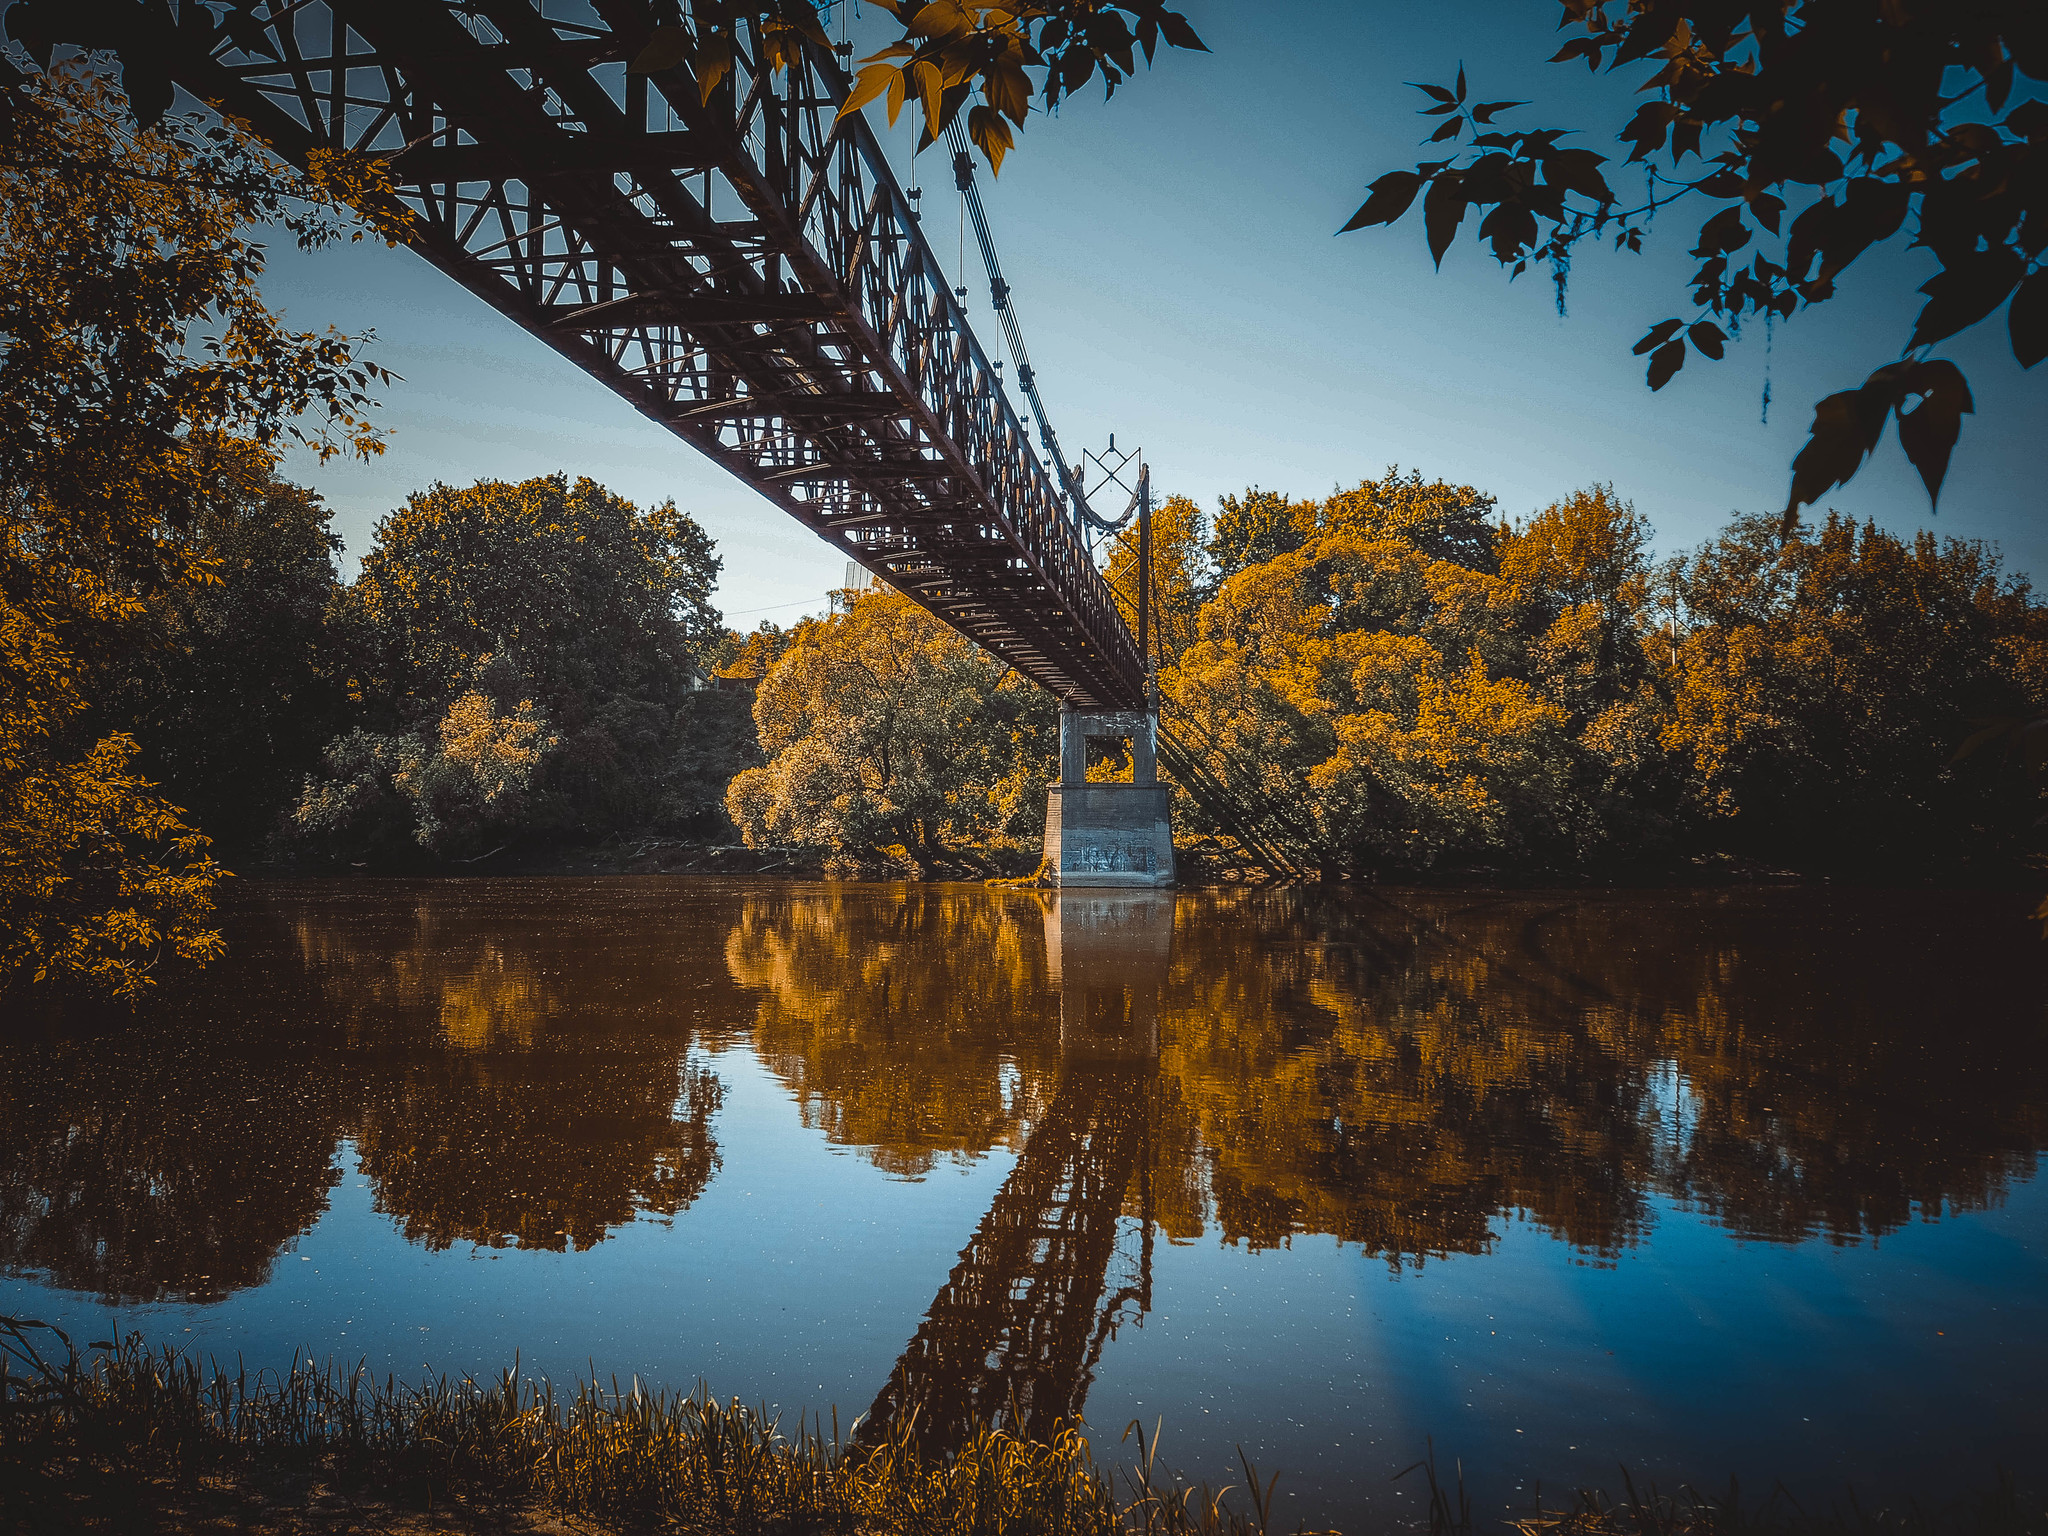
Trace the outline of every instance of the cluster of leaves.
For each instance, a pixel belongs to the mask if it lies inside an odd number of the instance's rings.
[[[1024,126],[1034,93],[1029,70],[1043,70],[1036,92],[1048,111],[1100,74],[1108,97],[1135,70],[1139,50],[1149,65],[1161,40],[1176,49],[1207,50],[1184,16],[1156,0],[1044,0],[1040,3],[981,4],[970,0],[876,0],[902,26],[903,37],[867,58],[841,110],[844,116],[883,96],[892,126],[907,102],[916,102],[923,117],[921,148],[945,133],[978,85],[983,100],[968,111],[966,131],[996,173],[1014,142],[1011,125]]]
[[[348,234],[346,211],[308,181],[282,170],[233,128],[170,115],[138,130],[119,90],[76,62],[0,83],[0,450],[0,623],[8,658],[0,673],[0,840],[1,971],[130,995],[146,986],[161,955],[204,960],[220,942],[204,920],[217,872],[204,841],[136,770],[134,740],[89,710],[114,654],[137,641],[152,600],[214,582],[216,566],[195,530],[214,506],[245,495],[266,473],[274,449],[294,440],[324,455],[378,451],[367,391],[387,375],[357,354],[362,338],[286,331],[256,290],[264,259],[251,227],[281,224],[310,247]]]
[[[901,36],[866,59],[841,110],[843,117],[884,96],[892,126],[907,102],[922,111],[922,148],[945,134],[978,87],[982,100],[967,112],[966,132],[996,172],[1015,141],[1011,125],[1024,126],[1035,93],[1048,111],[1099,75],[1109,95],[1136,70],[1139,51],[1149,64],[1162,40],[1171,47],[1206,51],[1185,17],[1157,0],[1019,0],[999,5],[967,0],[875,0],[901,29]],[[691,0],[672,20],[657,27],[630,64],[634,73],[655,74],[682,67],[691,70],[702,102],[708,103],[732,71],[737,48],[751,31],[766,69],[789,69],[805,46],[828,47],[819,0]],[[1043,71],[1034,89],[1031,71]]]
[[[1782,318],[1834,296],[1839,275],[1864,252],[1906,231],[1940,263],[1899,360],[1876,369],[1862,386],[1819,402],[1811,441],[1795,462],[1786,518],[1851,477],[1894,417],[1903,448],[1936,499],[1971,396],[1961,373],[1926,349],[2006,307],[2012,351],[2025,368],[2048,356],[2048,202],[2048,104],[2019,83],[2048,80],[2048,14],[2030,0],[1905,5],[1894,0],[1624,0],[1562,0],[1562,27],[1577,31],[1552,61],[1655,68],[1642,89],[1653,92],[1618,135],[1652,171],[1652,194],[1638,206],[1621,207],[1591,150],[1559,148],[1567,130],[1505,131],[1493,119],[1519,102],[1469,102],[1462,68],[1453,86],[1422,85],[1442,122],[1430,142],[1470,141],[1451,157],[1380,176],[1345,230],[1398,221],[1421,195],[1429,248],[1439,264],[1469,209],[1485,208],[1478,233],[1512,274],[1546,263],[1562,289],[1574,249],[1590,238],[1638,251],[1652,215],[1680,199],[1713,205],[1696,235],[1691,317],[1669,317],[1638,342],[1653,390],[1665,386],[1692,352],[1717,360],[1745,318]],[[1808,199],[1788,222],[1789,199]]]

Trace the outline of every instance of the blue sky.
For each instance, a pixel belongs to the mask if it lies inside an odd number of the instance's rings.
[[[1142,444],[1161,488],[1212,503],[1247,484],[1313,497],[1397,463],[1490,491],[1517,517],[1592,481],[1608,481],[1652,520],[1663,552],[1698,544],[1738,510],[1779,508],[1815,400],[1898,355],[1933,263],[1925,254],[1890,248],[1852,266],[1833,301],[1778,328],[1769,351],[1757,326],[1718,365],[1696,358],[1656,396],[1629,348],[1652,322],[1689,311],[1684,286],[1698,215],[1667,213],[1643,256],[1587,251],[1577,260],[1565,319],[1539,273],[1511,283],[1467,230],[1434,272],[1418,221],[1334,238],[1373,176],[1420,159],[1422,97],[1403,81],[1447,81],[1462,62],[1478,97],[1534,100],[1508,120],[1522,126],[1586,125],[1579,142],[1621,160],[1611,135],[1632,110],[1637,76],[1619,80],[1542,62],[1559,46],[1552,0],[1471,0],[1434,4],[1187,1],[1211,55],[1166,54],[1105,105],[1097,89],[1027,128],[999,180],[982,179],[990,216],[1052,419],[1067,444]],[[407,251],[362,245],[305,256],[278,243],[266,289],[296,325],[376,330],[375,356],[405,377],[385,398],[390,450],[371,466],[293,462],[287,471],[324,492],[353,554],[366,548],[376,519],[425,484],[566,471],[591,475],[644,504],[671,496],[705,523],[726,560],[718,601],[740,628],[818,608],[844,565],[829,548]],[[1940,349],[1964,368],[1977,394],[1936,516],[1890,435],[1869,468],[1825,504],[1893,529],[1997,540],[2014,569],[2048,574],[2048,500],[2039,488],[2048,426],[2048,366],[2024,374],[2010,355],[2001,314]],[[928,233],[944,259],[957,251],[957,200],[941,153],[920,160]],[[984,280],[970,275],[972,316],[992,346]],[[912,144],[909,113],[889,137],[904,167]],[[1610,166],[1618,191],[1639,187],[1638,172]],[[1767,360],[1773,405],[1760,419]]]

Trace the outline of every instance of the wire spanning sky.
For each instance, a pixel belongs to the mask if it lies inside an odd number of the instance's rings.
[[[1052,118],[1034,117],[997,181],[980,172],[990,218],[1050,413],[1070,453],[1117,438],[1144,446],[1159,490],[1213,502],[1250,484],[1309,498],[1399,464],[1493,492],[1505,513],[1522,517],[1579,486],[1606,480],[1650,518],[1665,554],[1699,544],[1738,510],[1777,510],[1815,402],[1899,354],[1933,260],[1900,248],[1867,255],[1841,279],[1838,298],[1765,334],[1752,326],[1719,365],[1696,357],[1655,396],[1630,348],[1653,322],[1690,311],[1688,251],[1702,214],[1666,211],[1642,257],[1587,249],[1575,264],[1563,318],[1543,274],[1510,282],[1467,227],[1435,272],[1418,221],[1337,237],[1372,177],[1421,159],[1425,99],[1403,81],[1448,82],[1462,62],[1476,99],[1531,99],[1508,126],[1583,125],[1580,143],[1622,160],[1611,136],[1632,111],[1640,75],[1590,78],[1581,64],[1544,64],[1558,44],[1554,0],[1450,0],[1422,6],[1363,0],[1186,1],[1212,54],[1165,53],[1105,105],[1096,87]],[[844,558],[409,252],[366,244],[305,256],[278,241],[266,290],[295,325],[376,329],[375,357],[405,376],[384,398],[390,450],[371,466],[290,462],[287,472],[323,491],[353,557],[367,548],[376,519],[431,482],[586,473],[643,504],[672,496],[706,525],[726,561],[718,601],[739,628],[822,610]],[[1979,408],[1966,422],[1937,517],[1890,434],[1870,467],[1822,504],[1893,529],[1997,540],[2012,568],[2048,575],[2048,365],[2026,375],[2012,358],[2001,314],[1939,348],[1969,374]],[[910,164],[911,114],[886,133],[899,174],[923,184],[926,233],[944,261],[958,255],[956,195],[943,147]],[[966,245],[970,316],[994,356],[999,338],[970,234]],[[1640,190],[1640,170],[1609,165],[1618,194]],[[876,18],[853,18],[856,44]]]

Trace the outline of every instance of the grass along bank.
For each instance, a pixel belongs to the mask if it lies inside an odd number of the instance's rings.
[[[1157,1437],[1133,1425],[1131,1461],[1105,1470],[1078,1426],[1040,1444],[987,1428],[943,1458],[921,1454],[907,1426],[876,1447],[854,1448],[835,1421],[787,1429],[762,1410],[628,1384],[579,1381],[567,1394],[509,1371],[494,1379],[431,1377],[414,1386],[296,1357],[286,1371],[249,1373],[121,1334],[80,1354],[61,1331],[35,1320],[0,1316],[0,1530],[333,1532],[518,1531],[818,1532],[863,1536],[1267,1536],[1277,1478],[1245,1465],[1245,1482],[1217,1491],[1184,1485],[1157,1465]],[[1505,1524],[1527,1536],[1718,1536],[1722,1533],[1976,1533],[2035,1536],[2048,1530],[2041,1498],[2023,1498],[2011,1482],[1941,1508],[1869,1509],[1854,1503],[1811,1514],[1782,1493],[1746,1505],[1733,1487],[1723,1497],[1639,1491],[1624,1472],[1621,1497],[1589,1490]],[[1474,1520],[1456,1470],[1444,1476],[1432,1456],[1407,1472],[1426,1486],[1431,1536],[1471,1536]]]

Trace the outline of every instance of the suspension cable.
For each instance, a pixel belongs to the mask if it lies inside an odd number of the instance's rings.
[[[1008,348],[1017,366],[1017,383],[1024,392],[1059,483],[1068,498],[1076,519],[1103,531],[1117,531],[1128,524],[1138,504],[1135,496],[1120,518],[1108,519],[1097,514],[1087,501],[1081,485],[1071,471],[1047,415],[986,218],[964,129],[958,116],[948,127],[956,184],[962,196],[966,216],[972,223],[988,275],[992,307],[999,317]]]

